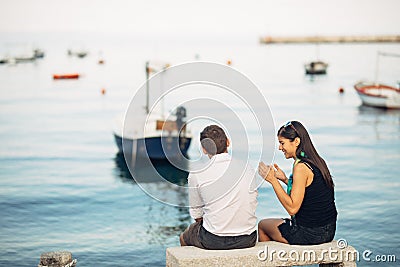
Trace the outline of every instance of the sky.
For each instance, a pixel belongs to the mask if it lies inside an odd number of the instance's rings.
[[[205,0],[199,1],[183,0],[64,0],[0,0],[0,9],[3,13],[0,17],[0,33],[27,32],[84,32],[130,34],[190,34],[194,35],[223,34],[291,35],[326,35],[345,34],[349,35],[366,34],[400,34],[400,0],[265,0]]]

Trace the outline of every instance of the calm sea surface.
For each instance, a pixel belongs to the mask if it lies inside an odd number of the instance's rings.
[[[153,199],[141,190],[130,177],[123,160],[118,156],[112,133],[112,127],[115,116],[124,111],[137,88],[141,86],[145,79],[144,66],[146,59],[157,59],[176,64],[198,59],[222,63],[231,60],[233,67],[245,74],[257,84],[269,102],[277,127],[289,120],[301,120],[308,129],[319,152],[326,160],[334,176],[339,217],[336,239],[344,238],[360,252],[369,249],[376,255],[395,255],[400,262],[400,197],[399,165],[400,159],[400,111],[375,109],[362,106],[351,85],[362,79],[374,79],[376,56],[377,51],[400,53],[400,45],[386,44],[320,45],[318,49],[313,45],[284,45],[264,46],[257,43],[258,37],[238,37],[229,42],[216,40],[181,43],[171,40],[164,43],[125,38],[85,37],[83,45],[67,37],[47,35],[40,36],[8,35],[2,38],[0,55],[20,50],[25,41],[44,49],[47,56],[34,63],[19,64],[14,66],[0,65],[0,178],[0,266],[33,266],[38,264],[40,254],[47,251],[68,250],[78,259],[78,266],[165,266],[165,248],[179,245],[178,236],[191,221],[187,209],[166,205]],[[268,184],[259,190],[258,218],[287,216]],[[379,79],[394,85],[400,78],[400,58],[380,58]],[[311,78],[304,75],[303,63],[316,57],[317,49],[321,58],[330,64],[327,76]],[[81,79],[68,81],[52,81],[52,73],[77,72],[84,74]],[[67,48],[84,46],[90,53],[85,59],[71,58],[66,55]],[[188,201],[186,194],[160,187],[166,196],[184,204]],[[288,173],[292,164],[278,151],[274,160]],[[182,180],[182,174],[166,167],[166,173]],[[361,260],[358,266],[374,266],[378,264]],[[379,266],[397,266],[396,263],[379,263]],[[105,65],[96,64],[100,57],[104,58]],[[341,86],[346,90],[341,96],[337,91]],[[105,95],[100,94],[103,87],[106,91]]]

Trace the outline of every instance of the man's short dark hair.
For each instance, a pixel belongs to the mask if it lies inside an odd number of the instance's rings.
[[[200,134],[200,140],[202,147],[206,150],[208,154],[213,156],[213,155],[222,153],[226,152],[227,146],[227,137],[223,129],[220,127],[216,125],[211,125],[204,128],[204,129]]]

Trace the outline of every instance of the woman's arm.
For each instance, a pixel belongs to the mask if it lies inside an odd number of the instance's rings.
[[[288,179],[285,174],[279,167],[275,162],[274,166],[276,170],[275,173],[275,177],[281,181],[286,184],[288,184]]]
[[[289,214],[289,215],[293,215],[297,213],[301,206],[302,202],[304,198],[305,189],[307,181],[308,173],[309,169],[303,164],[298,164],[294,167],[293,174],[293,182],[291,194],[290,196],[287,194],[278,180],[275,176],[275,172],[272,167],[268,166],[261,162],[259,166],[259,173],[266,181],[270,182],[276,194],[278,199]]]

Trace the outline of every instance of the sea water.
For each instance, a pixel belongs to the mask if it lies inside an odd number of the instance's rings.
[[[16,43],[32,40],[46,52],[46,57],[33,63],[0,66],[0,136],[2,143],[0,150],[0,265],[31,266],[38,265],[40,254],[47,251],[68,250],[78,259],[78,266],[165,266],[165,248],[179,245],[179,235],[192,221],[186,208],[167,205],[149,196],[133,181],[123,159],[118,155],[112,132],[114,117],[125,110],[132,96],[145,80],[145,61],[153,59],[162,60],[173,64],[201,60],[225,64],[230,59],[233,68],[245,74],[257,85],[268,101],[277,128],[290,120],[300,120],[307,128],[317,149],[326,161],[334,177],[336,202],[339,215],[335,239],[343,238],[360,252],[371,250],[373,255],[394,255],[400,261],[399,232],[400,210],[398,168],[400,157],[400,111],[378,109],[362,106],[352,86],[361,79],[374,80],[377,51],[400,53],[400,46],[395,44],[332,44],[319,46],[319,58],[329,63],[327,76],[304,76],[304,63],[316,59],[316,45],[260,45],[256,36],[238,36],[229,40],[210,40],[206,42],[178,42],[171,39],[161,43],[138,38],[115,37],[111,40],[105,37],[85,37],[88,56],[82,59],[67,56],[71,38],[44,34],[39,37],[8,34],[3,41],[2,52],[10,51]],[[259,219],[271,217],[288,217],[278,201],[270,185],[263,184],[259,191],[257,214]],[[382,58],[379,65],[379,80],[392,84],[398,82],[400,71],[399,58]],[[183,205],[187,203],[187,195],[175,190],[160,188],[167,197]],[[277,150],[273,161],[289,174],[292,163]],[[77,80],[54,81],[51,74],[77,72],[83,75]],[[373,266],[377,263],[361,260],[360,266]],[[396,263],[385,262],[379,266],[396,266]],[[192,146],[188,154],[195,153],[198,147]],[[185,178],[177,171],[176,176],[184,182]],[[106,64],[97,64],[101,57]],[[339,88],[344,88],[344,94],[339,94]],[[198,132],[193,132],[194,138],[198,138]]]

